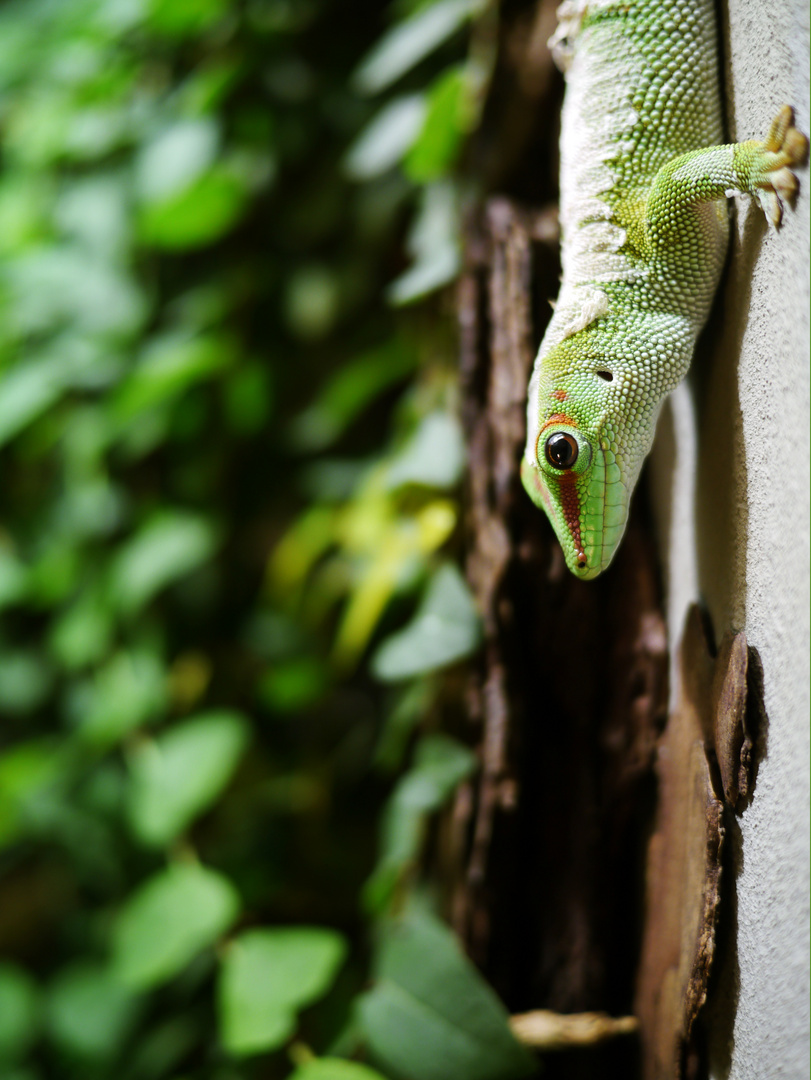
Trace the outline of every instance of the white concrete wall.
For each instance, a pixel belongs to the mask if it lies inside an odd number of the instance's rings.
[[[667,569],[671,639],[677,642],[687,602],[697,596],[709,612],[718,638],[728,629],[743,629],[763,662],[768,726],[752,804],[732,823],[728,833],[735,879],[724,915],[709,1010],[712,1080],[805,1080],[809,1075],[809,468],[809,211],[811,207],[811,173],[804,167],[796,212],[789,212],[779,234],[767,228],[762,212],[747,199],[738,199],[730,266],[688,384],[664,413],[653,457],[652,480]],[[781,103],[794,105],[799,128],[809,134],[809,0],[731,0],[721,8],[728,132],[735,141],[763,135]]]

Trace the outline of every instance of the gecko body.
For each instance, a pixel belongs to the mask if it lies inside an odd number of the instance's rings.
[[[792,199],[798,185],[790,167],[804,161],[808,140],[793,127],[791,109],[782,107],[765,140],[723,145],[715,14],[712,0],[567,0],[559,9],[559,28],[551,44],[567,80],[561,131],[561,175],[562,285],[529,385],[526,448],[520,473],[529,496],[550,518],[571,571],[584,580],[597,576],[611,561],[625,529],[631,495],[652,440],[662,401],[687,373],[698,333],[704,325],[722,270],[728,240],[727,196],[742,191],[757,196],[771,222],[779,225],[783,202]]]

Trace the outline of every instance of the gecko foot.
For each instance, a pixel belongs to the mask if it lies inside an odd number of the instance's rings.
[[[768,219],[775,227],[779,227],[782,217],[784,203],[793,204],[798,188],[798,181],[791,168],[805,163],[808,155],[809,139],[793,125],[794,114],[790,106],[784,104],[778,112],[763,143],[763,161],[760,175],[756,183],[758,199]]]

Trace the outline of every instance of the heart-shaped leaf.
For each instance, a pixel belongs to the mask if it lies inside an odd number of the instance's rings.
[[[415,909],[385,926],[377,958],[377,984],[360,1000],[360,1019],[372,1054],[391,1075],[416,1080],[508,1080],[533,1074],[537,1066],[525,1049],[516,1041],[509,1028],[506,1009],[460,949],[450,930],[429,913]]]
[[[340,934],[327,928],[299,926],[251,930],[240,935],[231,942],[224,958],[219,985],[219,1008],[221,1037],[224,1045],[233,1055],[242,1056],[280,1047],[294,1031],[297,1011],[321,997],[329,988],[346,954],[346,942]]]
[[[113,929],[113,970],[125,985],[138,989],[154,986],[176,975],[203,949],[213,944],[232,923],[239,909],[239,899],[234,887],[228,879],[213,870],[194,864],[175,864],[155,875],[137,890],[120,913]]]

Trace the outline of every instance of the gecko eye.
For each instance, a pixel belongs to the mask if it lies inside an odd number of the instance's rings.
[[[548,463],[555,468],[562,469],[570,469],[575,463],[578,456],[578,443],[574,437],[566,433],[558,432],[548,438],[545,445],[545,453]]]

